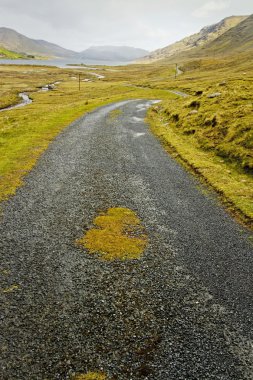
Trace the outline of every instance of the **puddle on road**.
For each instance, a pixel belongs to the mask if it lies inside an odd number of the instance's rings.
[[[140,133],[134,133],[133,137],[134,135],[134,138],[138,138],[143,136],[147,134],[143,133],[139,132]]]
[[[145,103],[138,104],[136,105],[137,111],[137,112],[146,111],[149,107],[153,105],[161,102],[161,100],[153,100],[149,101]]]
[[[148,240],[140,220],[134,212],[127,208],[118,208],[110,208],[106,213],[102,214],[95,218],[94,223],[94,228],[87,231],[83,238],[78,240],[77,244],[87,249],[90,254],[99,254],[100,258],[104,260],[131,260],[140,258],[146,247]]]
[[[143,122],[144,119],[139,117],[133,116],[132,119],[134,122]]]
[[[136,108],[139,109],[146,110],[148,106],[149,105],[143,103],[141,104],[136,105]]]

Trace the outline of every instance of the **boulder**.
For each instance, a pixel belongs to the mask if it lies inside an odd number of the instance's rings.
[[[220,92],[215,92],[217,93],[213,93],[206,96],[209,98],[213,98],[218,97],[222,95]]]
[[[190,111],[188,115],[193,115],[198,113],[198,111],[196,110],[192,110],[191,113]]]

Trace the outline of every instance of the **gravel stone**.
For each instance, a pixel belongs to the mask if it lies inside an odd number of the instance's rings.
[[[253,379],[252,338],[252,294],[253,250],[249,238],[251,234],[238,225],[222,208],[213,194],[207,196],[197,181],[164,151],[145,123],[144,118],[151,101],[137,100],[117,103],[100,108],[73,123],[54,140],[13,198],[3,204],[0,225],[0,240],[2,289],[12,289],[8,292],[1,291],[1,360],[0,379],[5,380],[40,380],[71,379],[74,374],[92,371],[104,371],[109,379],[128,380],[144,379],[153,380],[213,379],[232,380]],[[74,244],[92,224],[98,213],[113,207],[126,207],[138,213],[149,239],[148,247],[140,260],[104,262]],[[109,113],[116,109],[123,111],[112,118]]]

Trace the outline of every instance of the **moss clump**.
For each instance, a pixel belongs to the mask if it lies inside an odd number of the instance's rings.
[[[249,82],[247,90],[239,81],[234,81],[233,86],[228,84],[226,90],[223,91],[224,97],[217,100],[210,99],[206,97],[202,98],[201,104],[196,100],[189,101],[184,99],[171,100],[165,101],[159,105],[162,109],[158,116],[164,118],[177,133],[187,135],[194,134],[194,138],[197,144],[204,150],[212,150],[217,156],[221,156],[230,161],[235,163],[242,169],[253,171],[253,166],[253,106],[250,100],[250,91],[252,91],[252,84]],[[242,98],[244,92],[246,100]],[[189,108],[193,110],[190,113]],[[215,91],[215,87],[211,89]],[[232,90],[237,92],[235,94]]]
[[[17,290],[19,290],[19,286],[17,285],[11,285],[11,286],[5,289],[3,289],[3,293],[11,293]]]
[[[188,107],[190,108],[197,109],[200,107],[200,102],[196,100],[192,101],[191,101]]]
[[[86,374],[81,374],[77,375],[72,379],[75,380],[106,380],[106,375],[100,372],[89,372]]]
[[[113,260],[117,259],[121,260],[138,259],[143,252],[147,244],[147,237],[144,233],[139,219],[132,210],[125,208],[111,208],[106,213],[99,216],[95,219],[94,224],[96,227],[88,231],[83,238],[79,239],[77,243],[87,249],[91,254],[96,253],[100,254],[102,259],[107,260]]]

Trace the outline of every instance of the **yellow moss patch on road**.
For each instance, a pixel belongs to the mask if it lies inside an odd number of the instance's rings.
[[[102,259],[107,260],[114,260],[118,259],[121,260],[138,259],[144,251],[147,245],[147,240],[148,240],[140,221],[136,214],[132,210],[125,208],[111,208],[106,213],[99,216],[94,220],[95,228],[89,230],[77,243],[86,248],[92,254],[96,253],[100,254]]]
[[[74,377],[73,380],[106,380],[106,375],[100,372],[90,372],[86,374],[80,374]]]
[[[17,290],[19,290],[19,286],[17,285],[11,285],[10,287],[3,289],[3,293],[11,293]]]

